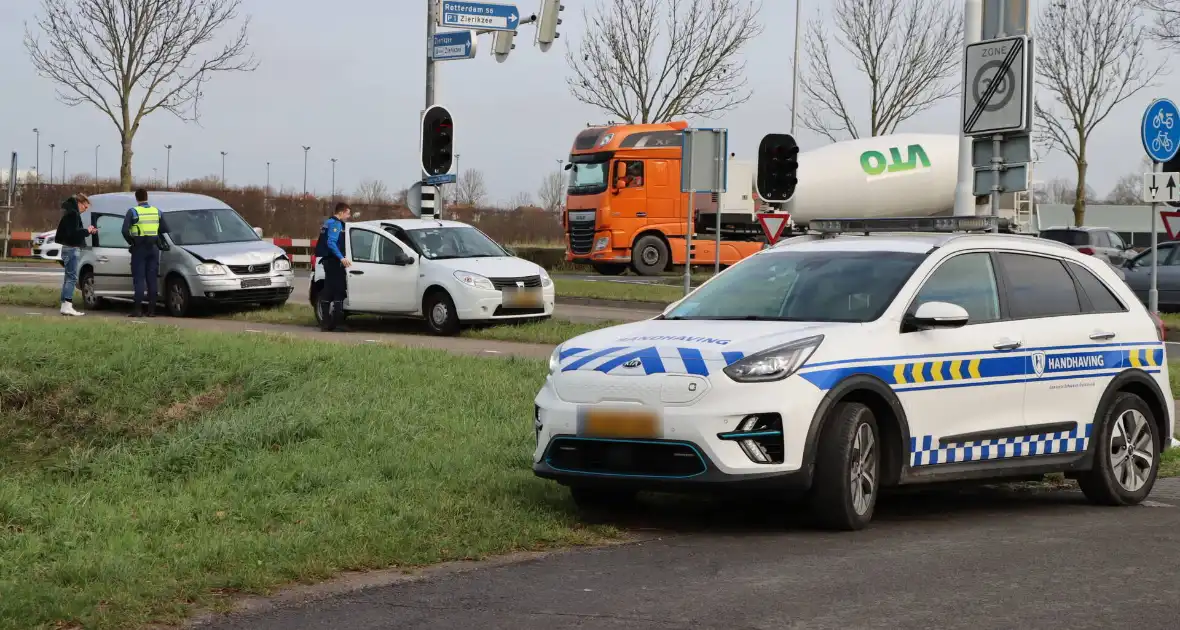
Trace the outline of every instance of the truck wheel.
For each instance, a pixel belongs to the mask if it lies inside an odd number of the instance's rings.
[[[598,263],[592,265],[595,271],[601,275],[612,276],[617,276],[625,273],[628,267],[626,264],[610,263]]]
[[[667,268],[670,256],[668,247],[664,241],[657,236],[649,234],[639,239],[633,248],[632,261],[632,267],[639,275],[652,276],[660,274]]]

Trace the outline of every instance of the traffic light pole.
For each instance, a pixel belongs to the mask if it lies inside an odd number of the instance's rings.
[[[436,29],[438,3],[437,0],[426,0],[427,8],[427,23],[425,53],[426,62],[425,71],[425,104],[423,113],[435,104],[435,71],[436,63],[433,57],[433,45]],[[431,209],[430,213],[437,217],[441,216],[442,200],[437,187],[423,184],[419,189],[419,207],[424,210]],[[420,167],[419,179],[424,180],[425,176]]]

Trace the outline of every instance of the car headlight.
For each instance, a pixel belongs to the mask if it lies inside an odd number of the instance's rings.
[[[225,267],[216,263],[204,263],[196,265],[196,270],[197,274],[202,276],[215,275],[224,275],[227,273]]]
[[[539,273],[541,280],[541,284],[543,288],[548,288],[554,285],[553,284],[552,280],[545,270],[542,268]]]
[[[778,346],[755,354],[738,361],[724,368],[725,374],[735,381],[743,383],[767,382],[785,379],[801,368],[812,355],[823,340],[823,335],[818,335]]]
[[[560,368],[560,360],[561,346],[558,346],[550,356],[548,364],[549,373],[554,374],[558,372]]]
[[[454,274],[455,278],[466,285],[476,289],[489,290],[495,290],[495,287],[489,279],[481,275],[463,271],[456,271]]]
[[[291,264],[289,260],[285,258],[279,258],[274,261],[273,268],[276,271],[287,271],[291,270]]]

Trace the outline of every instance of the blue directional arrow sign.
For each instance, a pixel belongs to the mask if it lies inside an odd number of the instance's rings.
[[[433,44],[431,52],[432,59],[436,61],[461,60],[474,58],[476,54],[476,45],[477,39],[471,31],[452,31],[454,32],[435,33],[433,40]]]
[[[514,31],[518,27],[520,20],[519,12],[515,5],[487,2],[475,2],[456,0],[443,0],[440,15],[440,22],[441,26],[479,30]]]
[[[1148,156],[1157,163],[1162,163],[1171,160],[1180,150],[1180,112],[1175,103],[1168,99],[1157,99],[1147,108],[1142,119],[1141,134],[1143,145]]]
[[[454,174],[443,174],[426,177],[423,182],[428,185],[433,185],[454,184],[457,180],[457,176]]]

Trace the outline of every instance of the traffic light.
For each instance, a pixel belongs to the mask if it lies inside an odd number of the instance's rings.
[[[453,120],[451,114],[444,106],[434,105],[427,109],[423,115],[421,141],[421,163],[423,170],[427,176],[445,174],[449,172],[452,165],[453,149]]]
[[[560,0],[542,0],[542,4],[537,29],[536,41],[542,51],[547,51],[558,36],[557,27],[562,24],[559,13],[565,9]]]
[[[771,203],[784,203],[790,200],[794,194],[798,180],[797,176],[799,148],[794,138],[787,134],[767,134],[759,144],[756,185],[761,199]]]
[[[506,61],[511,51],[515,48],[514,39],[516,35],[516,31],[499,31],[494,34],[493,41],[492,51],[495,58],[498,62],[502,63]]]

